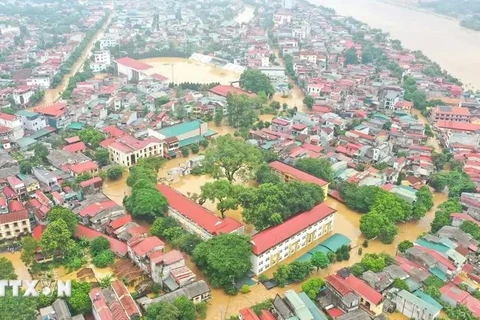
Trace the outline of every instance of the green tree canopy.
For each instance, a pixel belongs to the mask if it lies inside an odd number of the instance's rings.
[[[49,211],[47,215],[47,219],[49,223],[59,220],[63,220],[66,224],[71,236],[75,234],[77,227],[78,223],[78,219],[76,214],[71,210],[67,208],[60,206],[53,206]]]
[[[217,203],[217,209],[221,214],[224,219],[226,210],[236,210],[239,204],[238,197],[242,187],[235,186],[229,181],[224,179],[220,179],[213,182],[208,182],[201,187],[201,192],[199,200],[202,205],[206,200]]]
[[[398,231],[397,228],[393,222],[380,212],[374,211],[364,215],[360,219],[360,229],[367,239],[372,239],[377,237],[384,243],[392,243],[394,238]]]
[[[67,225],[63,219],[59,219],[50,223],[49,223],[42,235],[39,245],[44,253],[49,254],[53,254],[56,252],[63,252],[71,241],[72,234]]]
[[[435,233],[439,231],[443,226],[451,224],[451,219],[450,214],[457,212],[462,212],[462,207],[457,200],[449,200],[439,205],[437,211],[435,212],[435,216],[431,224],[431,233]]]
[[[91,289],[90,282],[78,282],[74,280],[72,283],[72,295],[67,300],[69,304],[74,315],[79,314],[87,314],[91,312],[92,305],[89,294]]]
[[[247,69],[241,74],[240,79],[240,86],[245,89],[252,92],[256,93],[263,92],[269,96],[272,96],[275,92],[273,87],[268,76],[257,69]]]
[[[200,270],[202,270],[209,279],[211,283],[214,287],[222,287],[226,289],[231,289],[234,281],[246,275],[251,270],[251,262],[250,260],[252,245],[249,237],[233,234],[222,234],[199,244],[193,252],[193,260]]]
[[[275,184],[283,182],[282,178],[276,173],[272,170],[269,165],[265,163],[260,165],[256,171],[255,176],[255,180],[258,184],[269,183]]]
[[[93,257],[92,262],[96,267],[100,268],[104,268],[114,263],[115,259],[115,255],[114,254],[110,249],[107,249],[102,251]]]
[[[90,251],[93,257],[105,250],[110,249],[110,243],[106,237],[100,236],[91,241],[90,246]]]
[[[94,158],[95,160],[99,165],[100,166],[106,166],[109,162],[109,151],[105,149],[101,148],[98,148],[95,152]]]
[[[258,148],[239,139],[235,138],[230,135],[225,135],[217,138],[214,145],[209,149],[207,151],[205,158],[204,165],[208,170],[212,172],[214,177],[218,178],[224,176],[231,182],[235,180],[236,175],[243,178],[247,177],[254,169],[260,165],[262,159],[262,155]]]
[[[113,181],[118,180],[122,177],[123,173],[123,167],[119,165],[114,165],[110,167],[109,167],[107,171],[107,177],[108,179]]]
[[[17,278],[12,262],[5,257],[1,257],[0,260],[0,279],[9,280],[16,280]]]
[[[157,175],[155,171],[150,168],[145,167],[138,165],[134,166],[129,169],[130,173],[129,177],[127,179],[127,185],[131,187],[133,187],[134,184],[140,180],[144,180],[151,181],[152,184],[155,184],[157,181]]]
[[[128,212],[130,212],[133,216],[146,218],[149,219],[154,219],[158,217],[163,216],[166,212],[168,208],[168,203],[165,197],[158,190],[150,188],[141,189],[133,188],[132,194],[125,199],[125,206]]]
[[[303,158],[305,159],[300,159],[296,162],[295,166],[299,169],[312,175],[316,177],[324,180],[328,182],[332,182],[334,178],[334,172],[331,165],[330,161],[326,158]]]
[[[93,128],[85,128],[80,131],[78,135],[80,139],[91,147],[93,148],[97,148],[100,146],[100,142],[104,140],[105,139],[105,135],[101,132],[100,131]]]
[[[39,299],[31,297],[24,297],[20,294],[21,296],[13,297],[12,293],[12,289],[8,288],[5,291],[5,296],[0,299],[1,318],[6,319],[27,320],[36,319],[38,311],[39,305]],[[11,278],[2,278],[3,279],[13,279]]]
[[[345,61],[344,62],[345,65],[354,64],[358,64],[360,63],[358,55],[356,50],[353,46],[352,48],[347,49],[344,54]]]
[[[254,109],[255,105],[253,100],[246,95],[228,94],[227,97],[227,109],[226,120],[228,125],[234,128],[240,128],[249,129],[254,124],[258,117],[257,116]]]
[[[397,247],[398,251],[405,253],[406,250],[414,246],[414,245],[411,241],[407,240],[403,240],[405,241],[400,242]]]
[[[325,286],[325,283],[323,279],[319,278],[310,278],[302,284],[302,291],[305,292],[310,299],[315,300],[318,295],[319,294],[321,289]]]
[[[21,239],[23,240],[21,241],[22,245],[21,260],[28,266],[32,264],[34,260],[34,255],[36,250],[38,246],[37,242],[34,238],[30,236],[27,236]]]

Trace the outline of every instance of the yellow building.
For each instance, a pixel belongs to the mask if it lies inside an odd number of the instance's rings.
[[[287,182],[291,180],[295,180],[304,182],[313,183],[319,185],[323,189],[325,198],[327,197],[329,184],[328,182],[314,176],[298,169],[294,167],[279,161],[274,161],[268,165],[276,172],[282,175],[283,179]]]

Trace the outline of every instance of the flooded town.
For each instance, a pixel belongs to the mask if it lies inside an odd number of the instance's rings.
[[[34,319],[257,320],[480,319],[480,83],[478,59],[480,36],[475,18],[480,12],[474,1],[466,0],[462,8],[445,14],[445,0],[396,2],[385,0],[222,0],[153,2],[145,0],[85,1],[30,0],[0,4],[0,271],[4,283],[0,319]],[[66,284],[72,292],[61,292]]]

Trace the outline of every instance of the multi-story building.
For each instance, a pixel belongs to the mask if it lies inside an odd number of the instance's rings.
[[[16,88],[13,92],[12,96],[16,104],[21,105],[25,105],[29,103],[30,98],[34,95],[34,91],[31,87],[27,86],[21,86],[23,87]]]
[[[103,38],[101,39],[100,40],[100,49],[103,50],[113,47],[115,47],[118,43],[119,35],[117,34],[108,33],[110,34],[105,34]]]
[[[144,272],[151,273],[151,256],[157,252],[159,252],[163,254],[165,246],[164,242],[157,237],[153,236],[149,237],[137,236],[133,236],[127,243],[129,256]]]
[[[8,137],[11,141],[16,141],[23,137],[24,135],[24,131],[22,121],[15,115],[8,114],[4,113],[0,113],[0,128],[2,127],[6,127],[8,131],[9,132]]]
[[[23,124],[24,129],[28,131],[37,131],[42,129],[46,127],[47,125],[46,119],[41,115],[38,113],[33,112],[26,110],[20,110],[16,112],[16,114],[21,120]]]
[[[274,161],[268,165],[276,172],[282,175],[286,183],[287,181],[294,180],[300,181],[317,184],[323,189],[325,198],[328,193],[328,187],[329,183],[321,179],[309,174],[294,167],[279,161]]]
[[[121,280],[114,280],[110,287],[104,288],[97,287],[92,289],[89,295],[92,302],[92,312],[95,320],[103,320],[124,319],[128,320],[141,318],[142,314],[139,308]]]
[[[260,232],[252,237],[252,253],[251,258],[252,266],[252,270],[256,275],[264,272],[274,266],[303,248],[307,245],[312,243],[324,235],[332,231],[333,227],[335,210],[324,203],[320,203],[309,211],[299,214],[279,225],[271,227]]]
[[[94,51],[94,62],[90,64],[90,66],[93,72],[100,72],[104,71],[108,68],[107,67],[111,65],[111,55],[109,51],[107,50],[102,50],[98,51]]]
[[[395,109],[395,105],[399,102],[402,96],[401,92],[400,91],[392,90],[388,90],[385,96],[384,101],[384,108],[387,109],[391,109],[391,110]]]
[[[228,217],[222,220],[213,213],[197,203],[191,200],[172,188],[166,185],[158,184],[157,187],[160,192],[165,196],[169,204],[168,216],[172,217],[177,220],[182,227],[187,231],[195,234],[205,240],[222,233],[231,233],[244,234],[244,226],[233,218]]]
[[[410,319],[421,320],[433,320],[437,318],[440,312],[443,307],[436,300],[420,291],[416,291],[414,294],[409,292],[405,290],[401,290],[395,298],[396,309]]]
[[[19,201],[13,200],[8,204],[9,213],[0,215],[0,240],[10,239],[15,238],[23,234],[26,235],[31,233],[31,227],[29,218],[27,210],[23,206]]]
[[[471,116],[469,109],[465,107],[438,106],[440,107],[432,108],[431,113],[431,120],[434,122],[445,120],[445,121],[466,122],[470,122]]]
[[[164,152],[163,149],[163,143],[159,139],[152,137],[142,140],[137,139],[131,136],[125,134],[125,135],[116,138],[113,142],[108,145],[108,149],[111,161],[124,166],[129,167],[136,164],[139,158],[162,156]]]
[[[34,108],[34,112],[38,113],[44,116],[47,122],[48,126],[58,129],[64,128],[70,123],[70,119],[67,115],[67,104],[63,103],[56,103],[43,107],[38,107]]]
[[[45,186],[51,189],[59,189],[58,180],[57,176],[55,175],[51,172],[42,167],[35,167],[32,169],[32,173],[40,183],[40,184]]]

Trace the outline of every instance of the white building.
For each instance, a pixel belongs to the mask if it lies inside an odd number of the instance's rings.
[[[267,75],[272,83],[286,83],[288,79],[286,76],[285,72],[285,68],[280,66],[271,66],[267,67],[262,67],[258,68],[263,74]]]
[[[126,135],[117,138],[115,142],[111,143],[108,147],[110,158],[112,162],[128,167],[135,165],[140,158],[162,156],[163,154],[163,142],[156,138],[148,138],[144,140],[139,140],[128,135]]]
[[[122,76],[126,77],[128,81],[138,82],[139,81],[145,79],[150,76],[147,70],[154,68],[147,64],[137,60],[128,57],[124,57],[115,60],[117,67],[118,76]]]
[[[46,76],[34,76],[26,80],[26,84],[29,86],[40,87],[46,89],[50,88],[51,80],[50,76],[44,75]]]
[[[37,113],[25,110],[21,110],[16,113],[16,114],[21,120],[23,124],[24,129],[30,131],[37,131],[46,127],[47,125],[46,119],[41,115]]]
[[[312,243],[324,235],[332,231],[333,227],[335,210],[324,203],[321,203],[309,211],[297,215],[279,225],[271,227],[258,233],[252,237],[252,251],[251,260],[253,273],[258,274],[264,272],[274,266],[303,248],[307,245]]]
[[[392,90],[388,90],[385,97],[384,108],[389,109],[395,109],[395,105],[400,101],[401,96],[401,92]]]
[[[35,93],[33,89],[29,87],[21,87],[17,89],[13,92],[12,96],[14,100],[17,105],[27,105],[30,99],[34,94]]]
[[[118,34],[108,33],[110,34],[105,34],[103,38],[100,41],[100,49],[103,50],[113,47],[117,46],[118,44],[119,35]]]
[[[22,122],[20,118],[15,115],[12,115],[4,113],[0,113],[0,127],[5,127],[11,130],[9,130],[8,138],[12,141],[16,141],[20,139],[24,136],[24,131]]]
[[[106,71],[107,67],[111,65],[111,55],[109,51],[107,50],[103,50],[99,51],[95,51],[94,54],[94,62],[90,64],[90,66],[93,72],[101,72]]]

